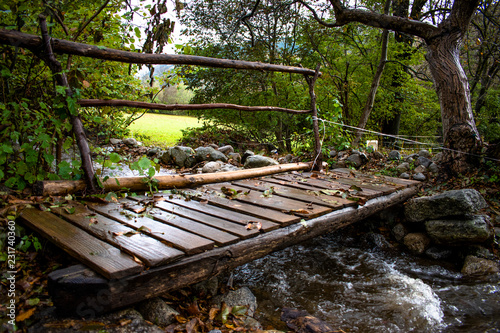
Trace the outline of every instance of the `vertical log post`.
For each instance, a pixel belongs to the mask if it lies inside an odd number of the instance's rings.
[[[73,114],[69,108],[68,109],[74,134],[79,149],[82,162],[82,166],[90,191],[95,192],[97,191],[97,184],[94,171],[89,147],[80,116],[77,114]],[[46,22],[46,16],[40,13],[39,18],[45,54],[41,57],[47,64],[55,76],[58,85],[65,87],[67,96],[71,98],[73,93],[70,87],[66,76],[62,71],[62,67],[58,60],[54,56],[51,45]]]
[[[313,130],[315,143],[314,148],[314,157],[312,169],[318,171],[322,171],[322,164],[323,158],[321,150],[321,142],[319,134],[318,115],[317,107],[316,103],[317,97],[314,90],[315,83],[318,78],[320,74],[319,70],[320,68],[320,64],[318,64],[315,70],[315,73],[313,77],[311,77],[304,75],[306,82],[308,83],[311,102],[311,106],[313,121]]]

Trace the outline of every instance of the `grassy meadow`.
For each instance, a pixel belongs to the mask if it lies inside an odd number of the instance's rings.
[[[137,137],[136,133],[149,138],[141,138],[141,141],[147,146],[157,146],[166,147],[175,145],[176,143],[182,136],[181,130],[191,127],[199,127],[201,125],[195,117],[182,116],[159,114],[146,113],[140,118],[132,123],[129,127],[132,133]]]

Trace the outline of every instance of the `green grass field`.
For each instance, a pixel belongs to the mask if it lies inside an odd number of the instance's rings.
[[[176,143],[182,136],[181,130],[190,127],[197,127],[201,126],[197,119],[193,117],[158,114],[146,113],[140,118],[132,123],[129,127],[133,135],[137,134],[150,137],[147,139],[141,139],[145,146],[157,146],[166,147],[175,145]]]

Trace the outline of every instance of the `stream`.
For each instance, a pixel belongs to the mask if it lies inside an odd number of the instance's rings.
[[[239,285],[247,285],[258,298],[258,319],[265,325],[286,329],[279,320],[282,307],[290,307],[300,309],[331,324],[335,328],[350,332],[500,332],[500,279],[498,275],[480,279],[466,278],[453,266],[445,268],[442,263],[410,255],[399,249],[372,248],[363,243],[358,236],[351,236],[352,232],[346,230],[314,239],[280,251],[240,267],[235,271],[234,282]]]

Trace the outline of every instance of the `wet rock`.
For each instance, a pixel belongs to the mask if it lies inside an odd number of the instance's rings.
[[[425,181],[426,180],[426,176],[423,173],[419,172],[415,174],[414,174],[412,178],[413,178],[413,180],[421,181]]]
[[[444,260],[449,259],[453,255],[453,251],[450,250],[450,249],[438,247],[436,246],[430,246],[425,252],[426,255],[431,258],[435,260]]]
[[[264,156],[260,155],[252,155],[247,158],[244,164],[244,168],[246,169],[251,168],[256,168],[279,164],[277,161],[269,157]]]
[[[160,298],[152,298],[154,299],[147,300],[140,303],[136,306],[137,311],[139,311],[145,319],[157,325],[162,326],[167,326],[175,322],[175,316],[180,314],[178,312],[167,304]]]
[[[254,156],[255,155],[254,152],[250,151],[251,150],[246,150],[242,156],[241,161],[242,164],[245,164],[247,158],[251,156]]]
[[[420,166],[424,166],[425,168],[429,168],[428,167],[432,162],[431,160],[425,157],[421,156],[419,156],[416,161],[416,164]]]
[[[477,215],[470,218],[447,220],[430,220],[425,222],[426,231],[429,235],[437,244],[456,245],[472,243],[480,243],[485,241],[492,236],[492,232],[490,228],[489,218],[485,215]]]
[[[134,138],[125,138],[124,140],[123,138],[123,143],[130,147],[134,147],[138,145],[138,141]]]
[[[283,308],[281,316],[281,320],[286,323],[289,328],[298,333],[319,333],[334,332],[336,331],[331,325],[320,319],[312,316],[306,311],[302,310],[287,308]]]
[[[416,254],[420,254],[424,253],[426,249],[427,249],[431,242],[430,238],[424,233],[409,233],[404,237],[403,241],[405,246],[412,252]]]
[[[400,174],[399,178],[406,179],[410,179],[410,175],[406,172],[404,172]]]
[[[464,189],[462,190],[454,190],[427,197],[421,197],[409,200],[405,207],[405,215],[407,220],[411,222],[422,222],[431,219],[438,219],[444,217],[472,214],[483,208],[487,207],[486,202],[479,192],[473,189]]]
[[[194,150],[196,151],[195,156],[196,162],[209,161],[221,161],[225,163],[226,163],[228,159],[227,158],[223,153],[217,150],[216,150],[212,147],[200,147]]]
[[[401,155],[399,151],[395,150],[391,150],[393,151],[389,152],[388,157],[389,160],[399,160],[401,159]]]
[[[498,261],[490,260],[469,255],[466,258],[463,266],[461,272],[465,275],[483,275],[497,273],[500,271]]]
[[[220,308],[222,303],[225,303],[228,307],[239,306],[245,306],[248,308],[247,315],[249,316],[253,316],[257,307],[257,300],[256,298],[248,287],[243,287],[236,290],[232,290],[223,295],[218,295],[212,299],[212,304],[216,305]]]
[[[111,138],[110,140],[110,144],[115,145],[121,144],[122,142],[122,140],[120,139]]]
[[[406,172],[410,170],[410,164],[408,162],[405,162],[400,164],[395,168],[401,173]]]
[[[227,146],[223,146],[219,148],[218,147],[218,151],[222,152],[223,154],[228,155],[230,153],[234,153],[234,148],[230,145],[225,145]]]
[[[238,163],[239,164],[241,163],[242,159],[241,155],[238,153],[229,153],[228,156],[228,158],[233,160],[233,161]]]
[[[428,159],[430,159],[431,155],[431,154],[428,150],[422,149],[424,150],[420,150],[418,154],[420,156],[424,157]]]
[[[387,241],[383,235],[377,233],[371,232],[369,232],[362,236],[362,241],[372,248],[374,247],[382,249],[386,248],[390,248],[394,247]]]
[[[205,164],[202,169],[202,173],[214,173],[220,171],[220,170],[222,167],[222,163],[220,162],[216,162],[212,161]]]
[[[396,240],[396,241],[401,242],[408,233],[408,231],[406,227],[401,223],[398,223],[393,227],[392,232],[393,235]]]

